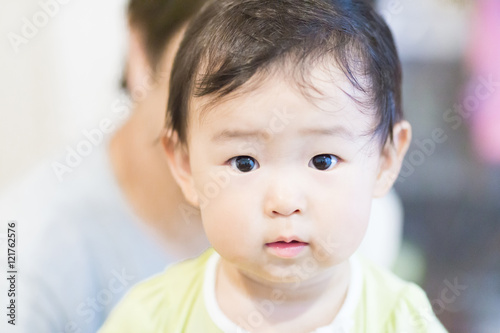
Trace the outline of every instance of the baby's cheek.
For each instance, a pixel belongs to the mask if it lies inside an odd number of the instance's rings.
[[[336,264],[345,260],[353,254],[359,246],[363,238],[366,231],[369,218],[369,209],[364,209],[350,202],[343,202],[338,204],[331,204],[327,207],[331,209],[325,209],[325,214],[322,219],[315,232],[316,237],[316,249],[319,257],[328,255],[332,263]]]
[[[218,196],[212,198],[206,206],[201,209],[202,219],[205,230],[210,241],[215,248],[220,247],[228,247],[234,249],[245,240],[245,233],[250,232],[251,225],[248,220],[249,214],[245,210],[245,205],[242,204],[242,199],[236,195],[231,195],[225,192],[221,192]]]
[[[315,239],[314,255],[315,259],[324,264],[324,266],[329,266],[339,264],[346,260],[355,252],[362,240],[362,233],[354,232],[345,228],[338,228],[335,233],[324,233]]]

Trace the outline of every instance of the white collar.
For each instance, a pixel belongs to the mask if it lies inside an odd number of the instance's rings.
[[[312,333],[326,333],[337,332],[341,333],[350,331],[354,325],[354,313],[361,295],[362,283],[362,269],[357,259],[354,255],[349,261],[351,272],[349,287],[346,298],[337,315],[329,325],[317,328]],[[203,290],[205,305],[210,318],[219,329],[226,333],[250,333],[233,322],[223,313],[218,304],[215,292],[217,267],[220,257],[218,253],[214,252],[208,260],[205,271]]]

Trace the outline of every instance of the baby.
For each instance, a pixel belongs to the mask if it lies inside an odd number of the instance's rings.
[[[405,282],[354,254],[366,231],[372,199],[384,195],[395,181],[411,138],[411,126],[401,118],[401,70],[392,35],[384,22],[366,2],[361,0],[215,0],[208,3],[188,26],[174,64],[170,83],[165,148],[171,171],[189,203],[200,209],[203,225],[212,248],[199,257],[170,267],[163,273],[136,286],[116,308],[100,332],[197,332],[446,332],[435,316],[424,292],[416,285]]]

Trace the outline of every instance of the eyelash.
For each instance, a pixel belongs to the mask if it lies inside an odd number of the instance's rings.
[[[342,160],[341,158],[335,155],[331,154],[319,154],[312,157],[309,162],[308,166],[320,171],[328,171],[336,167]],[[259,168],[260,166],[259,162],[254,158],[250,156],[244,155],[239,155],[241,156],[236,156],[229,159],[226,163],[230,166],[236,171],[240,172],[245,173],[252,171]],[[319,169],[313,165],[315,158],[321,157],[325,157],[329,157],[329,159],[331,164],[325,169]],[[241,170],[235,165],[236,161],[241,158],[242,159],[249,159],[253,164],[249,170],[245,171]]]

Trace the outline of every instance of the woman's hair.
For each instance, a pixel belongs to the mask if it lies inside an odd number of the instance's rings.
[[[362,99],[353,97],[362,109],[375,111],[378,122],[372,133],[384,143],[388,137],[392,138],[393,125],[402,119],[401,96],[401,67],[392,35],[387,25],[366,0],[207,0],[207,5],[191,20],[175,60],[171,76],[167,116],[167,126],[177,133],[181,143],[185,143],[187,138],[187,123],[189,102],[192,97],[211,96],[213,101],[238,90],[255,75],[272,73],[277,70],[286,77],[292,78],[301,87],[311,87],[311,71],[318,65],[327,70],[333,66],[340,69],[356,90],[362,94]]]
[[[128,7],[129,23],[141,33],[144,41],[148,59],[150,64],[154,70],[160,61],[165,48],[171,38],[178,30],[184,24],[193,17],[207,0],[130,0]]]

